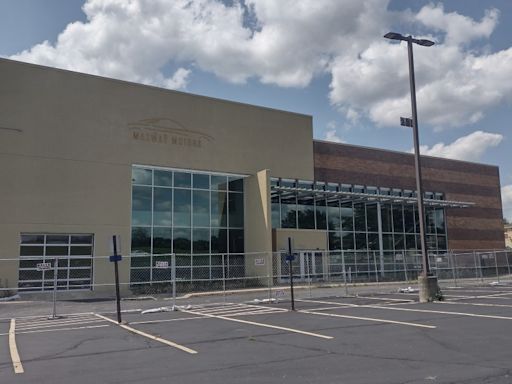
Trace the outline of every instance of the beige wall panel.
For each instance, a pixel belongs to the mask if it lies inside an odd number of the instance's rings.
[[[268,275],[272,266],[272,236],[271,219],[270,202],[270,174],[269,170],[262,170],[256,174],[245,179],[244,189],[245,197],[245,250],[248,254],[245,259],[246,275],[251,276],[264,276]],[[264,259],[264,264],[260,264],[261,259]],[[257,263],[261,265],[256,265],[256,259],[260,259]]]
[[[64,71],[0,60],[0,79],[3,86],[0,92],[3,113],[0,117],[0,126],[10,130],[1,130],[0,153],[14,153],[35,156],[76,159],[106,163],[128,164],[135,163],[183,168],[251,174],[265,168],[271,169],[273,176],[313,179],[312,117],[236,103]],[[293,145],[288,144],[293,137]]]

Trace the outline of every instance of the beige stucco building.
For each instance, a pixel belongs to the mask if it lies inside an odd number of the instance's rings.
[[[113,235],[121,236],[121,254],[134,257],[120,264],[122,282],[126,284],[157,280],[160,272],[153,269],[161,254],[175,253],[182,279],[210,280],[219,275],[219,254],[231,257],[239,275],[258,275],[271,264],[271,251],[285,249],[287,237],[293,237],[297,249],[326,250],[393,252],[398,249],[417,249],[417,232],[414,222],[413,194],[406,181],[360,181],[359,175],[342,176],[326,162],[325,149],[351,151],[354,147],[313,141],[312,116],[281,111],[35,65],[0,59],[0,197],[0,259],[7,260],[0,267],[0,281],[4,286],[43,290],[52,285],[52,271],[37,271],[37,265],[60,257],[58,280],[62,289],[89,289],[112,283],[112,269],[106,257],[110,255],[109,241]],[[475,195],[483,205],[494,201],[495,167],[469,164],[465,170],[459,171],[445,159],[441,168],[457,172],[480,174],[490,170],[489,175],[481,177],[488,195],[454,193],[452,203],[446,202],[443,182],[431,186],[432,228],[430,239],[434,249],[448,249],[450,238],[446,209],[461,209]],[[487,232],[480,238],[481,244],[499,246],[504,240]],[[490,224],[494,215],[465,207],[471,215],[482,215]],[[464,246],[454,218],[454,238],[459,248]],[[390,228],[385,221],[393,214],[400,219]],[[381,151],[383,160],[393,157],[391,152]],[[491,209],[501,210],[501,203],[493,204]]]

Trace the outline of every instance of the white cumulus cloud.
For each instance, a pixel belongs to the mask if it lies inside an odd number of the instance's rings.
[[[420,146],[420,152],[422,155],[426,155],[453,159],[473,161],[478,161],[485,152],[487,150],[500,144],[503,139],[501,134],[490,133],[481,131],[476,131],[468,135],[461,137],[449,144],[442,143],[437,143],[431,147],[425,146]]]
[[[388,11],[389,0],[86,0],[83,7],[87,21],[70,23],[60,34],[55,44],[45,41],[10,57],[14,59],[171,88],[185,88],[194,70],[199,69],[211,73],[229,82],[241,84],[254,77],[262,83],[288,87],[306,87],[317,75],[331,76],[329,94],[330,102],[353,123],[365,116],[378,125],[397,126],[399,117],[410,115],[407,56],[406,46],[383,39],[382,35],[398,23],[411,30],[418,24],[436,44],[429,48],[415,46],[415,58],[419,115],[420,124],[429,123],[440,129],[474,123],[480,120],[491,107],[512,100],[512,48],[494,52],[481,52],[469,43],[485,43],[499,23],[499,11],[490,7],[479,20],[454,12],[446,12],[442,5],[429,4],[417,11]],[[173,74],[168,68],[178,68]]]

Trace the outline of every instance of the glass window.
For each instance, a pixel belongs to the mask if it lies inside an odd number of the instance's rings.
[[[410,250],[413,249],[417,249],[416,246],[416,236],[414,235],[406,235],[405,240],[406,238],[406,249]]]
[[[404,231],[403,210],[402,205],[393,204],[392,208],[393,216],[393,222],[394,232],[398,232],[403,233]],[[404,248],[399,248],[402,249]]]
[[[227,177],[225,176],[211,175],[211,189],[214,190],[219,190],[226,191],[227,189]]]
[[[151,228],[143,227],[132,227],[131,246],[131,252],[134,254],[140,254],[142,253],[147,254],[151,254]]]
[[[152,170],[150,169],[145,169],[136,167],[132,167],[132,184],[145,185],[151,185],[152,183]]]
[[[68,244],[69,242],[69,235],[47,235],[46,238],[46,243],[49,244]]]
[[[275,195],[277,196],[272,196],[271,201],[272,225],[272,228],[280,228],[280,209],[279,196]]]
[[[342,235],[342,245],[344,250],[350,250],[355,248],[354,235],[354,233],[350,232],[344,232]]]
[[[395,250],[403,250],[404,248],[404,235],[402,234],[396,234],[395,232],[394,237],[394,246]]]
[[[155,170],[154,173],[154,184],[155,186],[159,186],[172,187],[172,171],[159,170]]]
[[[413,206],[404,206],[404,214],[405,232],[408,233],[415,233],[414,213],[414,209]]]
[[[354,215],[355,231],[358,231],[362,232],[366,231],[366,221],[365,208],[365,204],[363,203],[354,203]]]
[[[436,208],[435,213],[435,223],[437,234],[444,234],[445,232],[445,221],[444,208]],[[443,249],[447,249],[445,248],[440,248]]]
[[[21,234],[21,238],[25,245],[20,245],[19,274],[19,290],[54,290],[54,272],[55,260],[58,260],[57,289],[61,290],[76,289],[91,289],[92,272],[93,234]],[[37,264],[42,262],[52,263],[52,269],[45,271],[37,271]],[[80,278],[80,287],[74,281],[78,281]]]
[[[151,213],[152,191],[151,187],[144,187],[134,186],[132,190],[132,226],[151,225]]]
[[[174,187],[183,188],[190,188],[191,186],[191,174],[189,173],[179,172],[175,172],[174,175]]]
[[[298,198],[297,212],[298,216],[298,229],[315,229],[315,215],[314,204],[314,200],[311,196],[311,198]]]
[[[229,177],[229,191],[232,191],[243,192],[243,178],[235,177]]]
[[[366,208],[367,220],[367,228],[368,232],[378,232],[378,226],[379,228],[378,221],[377,204],[367,204]]]
[[[173,249],[174,253],[179,254],[190,254],[191,250],[191,232],[190,228],[175,228],[173,235]]]
[[[173,190],[168,188],[156,188],[155,186],[154,190],[153,213],[153,225],[160,226],[172,226],[172,194]]]
[[[210,191],[201,191],[195,190],[192,192],[193,200],[193,227],[209,227],[210,223]]]
[[[291,195],[293,196],[281,197],[281,228],[297,228],[296,219],[296,209],[297,211],[296,203],[296,199],[295,195]]]
[[[196,189],[209,189],[210,187],[210,175],[204,174],[193,174],[193,188]]]
[[[354,212],[353,207],[351,202],[346,202],[341,204],[341,213],[342,227],[343,231],[353,231],[354,229]]]
[[[339,232],[329,232],[329,250],[340,250],[341,248],[341,237]]]
[[[315,201],[316,207],[316,229],[327,229],[327,212],[326,203],[325,199],[319,199]]]
[[[43,244],[44,242],[44,235],[23,234],[22,234],[21,237],[21,243],[24,244]]]
[[[426,215],[426,224],[427,224],[426,228],[426,232],[435,234],[436,225],[435,220],[435,210],[432,208],[427,208],[425,209]]]
[[[355,236],[356,245],[356,249],[367,249],[368,247],[366,235],[366,233],[356,233]]]
[[[171,237],[172,232],[171,228],[154,227],[153,230],[153,254],[166,254],[172,252],[172,235]]]
[[[392,232],[392,219],[391,206],[388,204],[381,204],[381,210],[382,230],[384,232]]]
[[[211,191],[211,227],[227,227],[227,199],[226,192],[221,192]]]
[[[193,229],[193,245],[192,249],[194,254],[199,253],[209,253],[210,249],[210,229]]]
[[[391,250],[391,252],[394,248],[393,235],[389,234],[383,234],[383,250]]]
[[[447,244],[446,237],[444,236],[437,236],[437,244],[438,250],[446,250],[448,249]]]
[[[379,245],[379,241],[378,234],[374,233],[369,233],[368,236],[368,249],[373,250],[378,250],[380,249]]]
[[[229,219],[228,223],[229,227],[243,228],[244,224],[244,207],[243,194],[229,192]]]
[[[244,251],[244,235],[243,230],[237,229],[230,229],[229,232],[229,252],[232,253],[243,253]]]
[[[174,226],[179,227],[190,227],[191,223],[191,194],[190,190],[178,189],[174,189]]]
[[[333,201],[328,201],[327,204],[327,211],[328,229],[332,231],[333,230],[340,230],[341,225],[340,216],[340,210],[339,203],[338,199]]]
[[[212,228],[211,231],[211,252],[214,253],[226,253],[227,251],[227,229],[217,228]]]

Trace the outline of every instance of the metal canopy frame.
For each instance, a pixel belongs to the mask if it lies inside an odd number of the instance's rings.
[[[271,185],[271,196],[280,195],[283,197],[295,195],[300,198],[308,198],[325,197],[326,199],[354,201],[377,202],[403,203],[411,205],[417,205],[417,197],[411,197],[375,194],[357,192],[343,191],[332,191],[312,189],[297,187],[291,187]],[[476,205],[472,202],[454,201],[431,199],[424,199],[425,205],[435,207],[462,208],[466,208]]]

